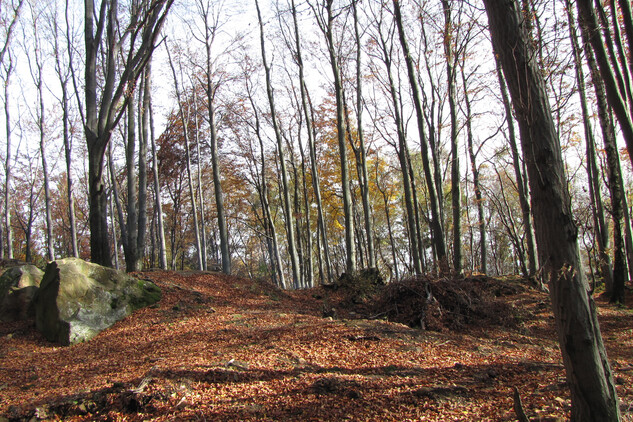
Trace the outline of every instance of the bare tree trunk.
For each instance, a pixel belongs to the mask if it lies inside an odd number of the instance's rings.
[[[135,266],[135,271],[140,271],[143,267],[147,234],[147,191],[148,177],[147,173],[148,167],[147,161],[148,147],[148,139],[150,135],[149,123],[151,88],[150,82],[151,76],[151,62],[145,67],[142,83],[143,90],[139,92],[139,104],[141,105],[140,116],[139,144],[138,179],[138,221],[137,230],[138,230],[136,247],[137,253],[137,262]]]
[[[528,270],[525,276],[534,277],[536,274],[538,266],[538,258],[536,245],[534,237],[534,231],[532,223],[532,217],[526,172],[522,170],[523,166],[519,155],[514,124],[514,119],[508,94],[505,79],[502,70],[500,60],[496,60],[498,78],[506,115],[506,122],[508,126],[508,138],[512,154],[513,164],[519,200],[522,212],[522,220],[527,244],[528,264]]]
[[[590,115],[587,103],[585,82],[580,54],[581,50],[578,42],[573,14],[571,1],[567,0],[565,5],[569,24],[569,34],[573,49],[573,54],[578,91],[583,119],[587,156],[587,169],[589,184],[589,191],[592,202],[592,209],[600,262],[598,263],[600,274],[605,284],[607,291],[611,292],[613,288],[613,272],[608,251],[609,247],[609,232],[605,217],[601,194],[599,169],[596,158],[595,141],[590,121]],[[615,228],[615,232],[621,232],[620,228]],[[620,224],[619,220],[616,224]]]
[[[203,263],[199,224],[198,219],[198,214],[196,202],[196,196],[194,191],[193,180],[191,169],[190,148],[189,129],[190,111],[191,105],[188,99],[182,99],[179,87],[175,66],[172,60],[167,44],[165,44],[168,55],[169,62],[172,72],[174,80],[174,86],[178,103],[180,119],[182,123],[184,140],[185,160],[186,164],[187,178],[192,209],[193,221],[196,244],[196,257],[199,270],[203,270]]]
[[[271,114],[271,119],[277,145],[282,182],[282,192],[288,250],[293,276],[293,286],[298,289],[301,278],[298,254],[294,230],[295,223],[294,212],[292,207],[290,198],[288,174],[286,167],[285,151],[284,144],[277,119],[272,86],[270,75],[270,68],[267,61],[265,47],[263,23],[258,1],[256,1],[260,31],[260,42],[263,66],[265,71],[267,95]]]
[[[408,42],[406,38],[399,1],[393,0],[394,12],[394,18],[397,26],[400,41],[403,51],[407,68],[407,73],[411,87],[416,114],[421,147],[422,161],[426,181],[428,189],[431,212],[431,218],[429,223],[431,228],[432,238],[438,261],[439,267],[442,272],[446,272],[448,268],[447,254],[438,201],[435,189],[430,187],[436,186],[432,175],[429,157],[421,99],[414,63],[410,53]]]
[[[137,191],[136,187],[137,181],[135,165],[136,135],[135,102],[133,96],[128,103],[127,110],[127,138],[125,154],[126,158],[127,190],[127,222],[125,226],[126,230],[122,237],[126,240],[123,242],[126,268],[126,272],[137,271],[136,267],[138,260],[137,242],[138,230],[137,226],[138,220],[138,210]]]
[[[410,248],[410,252],[413,264],[413,268],[416,275],[420,275],[422,271],[420,255],[421,251],[420,245],[418,242],[417,229],[415,210],[415,197],[412,191],[412,180],[409,165],[409,155],[403,123],[401,115],[400,100],[393,77],[391,52],[393,48],[387,44],[392,38],[392,34],[388,34],[387,39],[379,27],[379,35],[380,39],[376,40],[382,53],[382,60],[385,66],[388,82],[388,87],[393,107],[393,115],[398,141],[398,146],[394,145],[397,153],[402,175],[404,194],[404,199],[407,217],[408,237]]]
[[[296,8],[293,0],[291,0],[294,30],[295,36],[297,65],[299,69],[299,78],[302,106],[306,122],[306,126],[308,138],[310,161],[310,167],[312,175],[312,183],[317,209],[317,218],[321,240],[321,248],[317,248],[323,252],[323,259],[325,266],[325,272],[327,275],[326,282],[331,284],[332,280],[329,247],[327,236],[327,229],[323,209],[320,188],[319,175],[316,163],[317,163],[316,152],[314,138],[314,130],[311,115],[311,108],[309,105],[307,89],[305,82],[303,60],[296,13]]]
[[[47,257],[49,261],[55,260],[55,254],[53,242],[51,208],[51,194],[49,184],[49,172],[46,157],[46,142],[47,134],[45,124],[45,118],[43,68],[43,59],[40,44],[40,35],[38,27],[39,23],[39,17],[34,16],[32,23],[35,50],[32,59],[31,55],[27,55],[30,73],[37,91],[38,108],[36,112],[37,124],[39,135],[39,146],[42,166],[43,182],[43,187],[45,198],[46,243]]]
[[[607,100],[613,112],[618,120],[629,152],[633,152],[633,120],[631,116],[631,104],[627,103],[627,96],[623,85],[616,82],[623,79],[621,73],[617,72],[619,66],[610,62],[605,47],[600,31],[595,11],[591,0],[577,0],[576,2],[578,9],[580,22],[586,33],[589,41],[592,46],[595,57],[606,91]],[[629,154],[631,162],[633,163],[633,154]],[[614,65],[616,68],[616,74],[614,74]]]
[[[107,202],[105,185],[103,179],[104,157],[112,132],[122,117],[133,91],[132,87],[139,78],[155,47],[156,40],[173,0],[159,0],[152,2],[150,8],[148,1],[144,0],[137,5],[137,13],[132,14],[128,28],[118,28],[118,0],[102,0],[97,11],[93,0],[84,0],[85,74],[85,110],[83,116],[88,155],[89,210],[91,261],[106,266],[112,266],[112,261],[107,221]],[[117,63],[121,46],[117,34],[124,34],[132,39],[141,41],[135,51],[128,52],[123,63]],[[97,64],[97,57],[103,57],[106,65],[99,67]],[[96,95],[100,86],[100,96]]]
[[[149,93],[149,101],[148,108],[150,124],[150,138],[152,153],[152,167],[154,183],[155,204],[157,217],[157,226],[159,245],[159,264],[161,269],[167,269],[167,264],[166,245],[164,225],[161,195],[161,188],[159,174],[158,162],[155,138],[152,102],[151,93],[150,80],[149,77],[146,81],[146,89]]]
[[[307,178],[306,159],[304,149],[302,143],[299,141],[299,149],[301,157],[301,174],[303,198],[303,204],[305,215],[305,230],[304,230],[306,241],[306,249],[307,261],[305,267],[306,287],[310,288],[314,287],[314,264],[311,228],[311,221],[310,202],[308,196],[308,192],[306,178]],[[310,129],[308,126],[308,132]]]
[[[624,281],[626,270],[625,246],[622,232],[624,203],[624,191],[619,156],[616,143],[615,130],[609,108],[606,89],[604,84],[590,44],[590,38],[586,27],[581,26],[581,32],[586,59],[591,72],[592,81],[596,95],[599,119],[607,161],[607,170],[608,185],[611,198],[611,215],[613,223],[613,257],[612,287],[610,291],[612,298],[616,297],[616,286],[622,286],[622,290],[618,287],[618,293],[623,291]]]
[[[484,274],[488,274],[487,261],[487,242],[486,227],[484,205],[484,201],[480,184],[479,168],[476,162],[476,153],[474,147],[474,143],[472,127],[472,115],[470,98],[467,78],[465,74],[465,66],[462,62],[461,71],[464,95],[464,100],[466,111],[466,123],[468,151],[471,167],[471,171],[473,175],[473,183],[478,216],[477,226],[479,233],[480,263],[480,271]],[[465,61],[465,55],[461,58]]]
[[[197,186],[198,198],[200,206],[200,227],[202,254],[203,271],[208,271],[208,262],[207,240],[206,231],[205,208],[202,179],[202,158],[200,152],[199,125],[197,98],[196,90],[194,87],[193,92],[193,97],[195,113],[194,112],[195,128],[195,135],[196,153],[198,158],[197,173]]]
[[[60,105],[62,109],[62,134],[64,146],[66,173],[68,212],[70,230],[71,252],[74,257],[79,257],[75,216],[73,189],[72,166],[72,140],[70,130],[70,126],[68,84],[70,77],[70,71],[69,67],[63,67],[59,39],[59,24],[56,16],[52,19],[53,33],[53,44],[55,63],[55,71],[59,80],[62,93],[60,101]]]
[[[214,19],[211,15],[210,5],[202,0],[197,0],[198,11],[204,22],[204,41],[206,68],[204,69],[205,87],[205,91],[207,99],[209,131],[209,138],[215,202],[217,212],[218,228],[220,244],[220,255],[222,267],[222,273],[231,274],[231,258],[229,244],[229,238],[225,213],[223,194],[220,175],[220,166],[218,154],[218,143],[215,120],[215,96],[218,85],[214,83],[213,78],[212,59],[211,50],[219,25],[216,19],[212,23],[209,19]]]
[[[4,222],[5,226],[7,247],[6,251],[8,259],[13,259],[13,232],[11,224],[11,216],[12,194],[11,186],[12,166],[12,160],[11,156],[12,152],[12,132],[10,110],[11,110],[9,89],[10,85],[10,80],[14,67],[10,51],[8,54],[9,59],[7,64],[2,63],[5,68],[4,87],[5,130],[7,147],[5,161],[5,181],[4,204]]]
[[[336,100],[336,120],[340,162],[341,168],[341,185],[343,197],[343,202],[345,226],[346,270],[347,274],[352,274],[356,272],[356,251],[354,239],[354,224],[350,186],[350,181],[347,157],[347,151],[343,102],[343,85],[339,63],[339,60],[336,54],[333,30],[333,26],[335,17],[332,8],[333,4],[333,0],[326,0],[325,7],[327,15],[325,22],[322,22],[321,30],[325,33],[330,62],[334,80],[334,88]]]
[[[530,186],[533,198],[537,240],[549,283],[552,303],[562,355],[572,399],[571,420],[576,421],[618,421],[620,416],[618,401],[611,371],[598,324],[595,306],[591,297],[580,258],[577,240],[578,230],[571,213],[571,202],[568,190],[561,151],[550,109],[542,73],[536,64],[525,26],[516,0],[484,0],[494,49],[503,66],[519,124],[523,149],[528,167]]]
[[[442,0],[444,16],[444,48],[446,59],[447,80],[451,130],[450,134],[451,142],[451,197],[453,228],[453,265],[454,269],[457,273],[461,273],[463,260],[462,254],[461,205],[460,178],[458,136],[458,123],[457,119],[455,62],[456,60],[452,44],[453,42],[453,33],[451,14],[451,5],[448,0]]]
[[[360,170],[359,179],[363,181],[360,182],[364,220],[364,227],[366,235],[368,262],[368,266],[372,268],[376,267],[376,257],[370,205],[369,202],[369,183],[366,158],[367,148],[366,150],[362,117],[364,104],[362,90],[361,52],[362,50],[361,39],[358,25],[357,0],[352,1],[354,24],[354,30],[356,45],[356,97],[357,131],[359,140],[360,164]]]

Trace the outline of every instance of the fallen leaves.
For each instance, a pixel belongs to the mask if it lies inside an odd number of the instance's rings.
[[[336,292],[282,292],[255,281],[215,274],[163,272],[141,273],[162,287],[164,296],[157,307],[140,310],[87,343],[64,348],[56,347],[45,341],[32,327],[32,322],[11,323],[0,326],[0,415],[18,420],[34,417],[69,420],[245,420],[339,420],[376,421],[515,420],[512,386],[518,386],[527,417],[553,420],[569,416],[569,399],[549,311],[543,294],[527,289],[504,292],[505,308],[521,307],[523,320],[513,326],[465,325],[463,331],[424,332],[401,324],[377,320],[322,318],[323,303],[336,304]],[[631,333],[633,314],[628,310],[600,303],[601,322],[614,371],[626,421],[633,396],[631,389],[633,359]],[[340,309],[338,316],[350,316]]]

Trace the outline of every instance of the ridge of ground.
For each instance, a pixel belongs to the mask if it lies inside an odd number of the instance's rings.
[[[390,421],[424,420],[429,421],[514,420],[512,388],[518,387],[526,413],[534,420],[549,421],[566,419],[569,415],[570,403],[547,295],[530,288],[509,291],[500,296],[510,309],[516,309],[513,326],[471,323],[458,330],[427,331],[394,322],[365,318],[341,292],[322,288],[291,292],[282,291],[264,282],[214,273],[154,271],[135,274],[159,284],[164,296],[157,305],[138,311],[86,343],[63,348],[49,343],[34,329],[33,320],[0,324],[0,420],[127,420],[256,421],[264,420],[313,421],[321,420]],[[598,300],[601,326],[617,386],[624,420],[633,420],[633,311]]]

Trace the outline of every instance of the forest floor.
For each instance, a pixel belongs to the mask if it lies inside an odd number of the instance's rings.
[[[530,288],[517,288],[494,293],[506,306],[497,311],[507,313],[496,322],[465,318],[455,330],[435,323],[435,332],[384,320],[360,318],[368,300],[348,301],[340,290],[318,289],[284,293],[262,282],[210,273],[141,272],[137,276],[155,281],[163,289],[163,298],[156,306],[140,310],[88,342],[68,347],[59,347],[47,342],[34,328],[33,321],[0,324],[0,420],[69,420],[244,421],[275,420],[302,421],[331,420],[380,421],[516,420],[513,405],[513,387],[518,387],[525,411],[532,420],[555,421],[569,417],[570,401],[547,295]],[[601,326],[616,381],[624,420],[633,421],[633,311],[627,307],[617,307],[598,299]],[[481,279],[478,285],[498,288],[499,282]]]

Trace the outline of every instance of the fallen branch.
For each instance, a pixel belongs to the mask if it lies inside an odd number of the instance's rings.
[[[514,405],[514,410],[516,414],[519,421],[520,422],[530,422],[528,417],[526,416],[521,399],[518,388],[515,386],[513,387],[514,395],[513,393]]]

